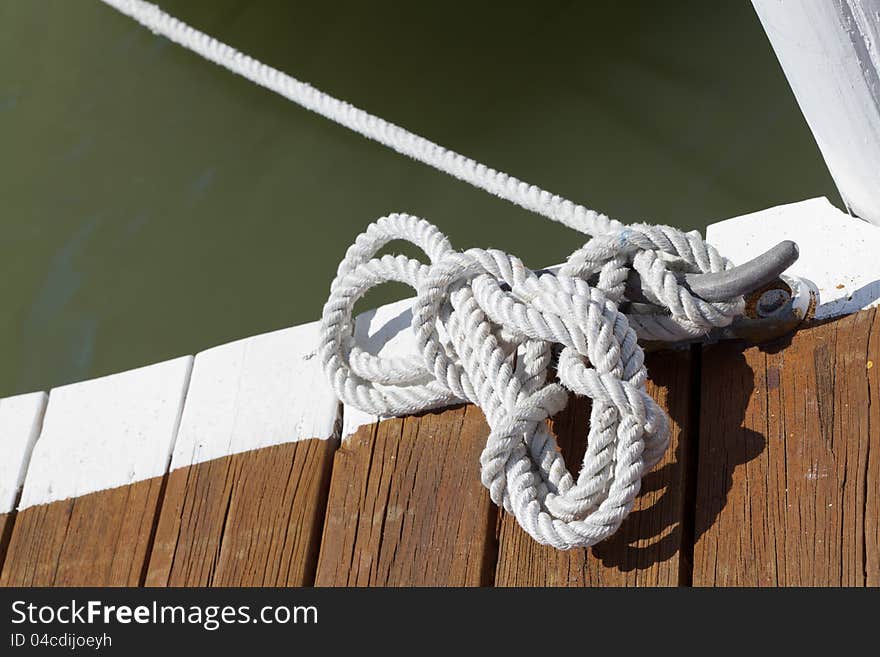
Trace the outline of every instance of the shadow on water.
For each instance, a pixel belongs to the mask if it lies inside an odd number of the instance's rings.
[[[88,375],[97,336],[97,319],[72,303],[83,284],[83,263],[87,261],[89,245],[100,226],[100,219],[92,216],[75,231],[49,261],[46,274],[23,321],[22,349],[30,356],[21,365],[19,377],[25,389],[38,389],[43,382],[34,374],[50,363],[61,381],[83,379]],[[65,325],[63,333],[59,335],[58,325]]]

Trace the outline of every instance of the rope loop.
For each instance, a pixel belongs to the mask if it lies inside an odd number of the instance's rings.
[[[731,265],[697,233],[643,224],[629,226],[441,146],[332,96],[242,53],[171,16],[146,0],[101,0],[159,35],[309,110],[407,156],[494,195],[592,237],[554,275],[533,273],[517,257],[495,250],[454,251],[447,238],[431,223],[406,214],[391,214],[376,221],[351,245],[339,266],[322,318],[320,353],[329,381],[342,402],[377,415],[403,415],[461,400],[480,405],[491,429],[481,458],[482,480],[496,503],[502,504],[536,540],[562,548],[590,546],[613,533],[628,513],[639,490],[641,477],[663,454],[669,439],[668,417],[647,394],[643,352],[636,339],[672,341],[701,336],[714,327],[727,325],[743,311],[742,297],[710,303],[690,293],[675,274],[720,272]],[[385,358],[363,350],[353,339],[353,306],[369,289],[388,281],[402,282],[416,289],[412,326],[421,354],[407,357]],[[544,421],[564,408],[570,391],[593,400],[586,454],[576,480],[567,468]],[[379,250],[395,239],[408,240],[426,252],[429,265],[404,256],[376,256]],[[640,314],[630,302],[628,316],[620,312],[632,284],[656,311]],[[547,380],[554,360],[559,383]]]
[[[514,256],[495,249],[454,250],[445,235],[427,221],[407,214],[391,214],[371,224],[355,241],[341,262],[322,316],[320,356],[332,386],[343,402],[377,415],[403,415],[458,401],[473,402],[484,411],[490,430],[481,458],[481,478],[495,503],[503,506],[536,541],[563,549],[590,546],[613,534],[628,514],[639,491],[642,476],[662,457],[671,435],[667,415],[646,392],[647,371],[638,337],[674,336],[679,340],[729,323],[741,309],[742,299],[710,303],[696,297],[680,284],[674,273],[720,271],[730,265],[696,234],[659,226],[613,227],[576,250],[556,274],[533,272]],[[411,324],[419,355],[391,358],[371,354],[353,342],[353,306],[370,288],[391,281],[406,283],[416,291]],[[565,408],[570,393],[591,398],[592,406],[586,452],[577,477],[570,472],[545,421]],[[643,292],[666,313],[627,316],[620,311],[631,276],[636,276]],[[376,255],[395,239],[408,241],[425,251],[429,264],[403,256]],[[550,369],[555,366],[557,381],[551,380]]]

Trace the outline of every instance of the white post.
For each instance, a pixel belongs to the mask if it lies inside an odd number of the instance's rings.
[[[853,214],[880,226],[880,0],[752,0],[754,6],[845,203]]]

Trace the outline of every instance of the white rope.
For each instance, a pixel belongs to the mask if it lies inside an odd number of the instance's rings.
[[[670,227],[624,224],[449,150],[335,98],[231,48],[141,0],[101,0],[160,35],[308,109],[406,155],[518,205],[592,236],[555,274],[536,275],[515,257],[497,250],[456,251],[434,225],[410,215],[392,214],[377,221],[358,237],[341,262],[322,316],[320,355],[331,384],[342,402],[377,415],[404,415],[463,399],[481,407],[491,429],[481,458],[482,480],[496,504],[502,504],[537,541],[561,548],[590,546],[612,534],[630,511],[642,477],[663,454],[669,439],[668,417],[646,392],[646,372],[638,339],[675,340],[703,335],[714,327],[725,326],[743,311],[743,298],[711,303],[691,294],[673,272],[705,273],[722,271],[731,265],[695,231],[686,233]],[[417,291],[412,323],[420,353],[418,357],[391,359],[370,354],[353,342],[353,306],[369,289],[388,281],[405,282]],[[565,407],[569,392],[590,397],[593,403],[586,453],[577,479],[569,472],[545,421]],[[655,314],[622,314],[629,276],[636,276],[643,295],[659,309]],[[430,265],[402,256],[374,257],[388,242],[401,239],[415,243],[428,255]],[[559,384],[550,380],[549,371],[555,366]]]
[[[164,12],[157,5],[139,0],[101,0],[155,33],[161,35],[208,60],[284,97],[301,106],[396,151],[515,204],[586,234],[599,234],[622,228],[620,222],[477,162],[318,90],[219,41]]]
[[[669,316],[643,316],[639,329],[696,334],[727,323],[742,310],[742,299],[710,304],[691,295],[666,268],[664,255],[674,255],[698,270],[716,270],[725,264],[712,246],[667,227],[628,228],[651,246],[634,252],[620,233],[596,237],[574,253],[556,274],[537,275],[515,257],[496,250],[471,249],[460,254],[432,224],[407,214],[391,214],[370,225],[350,247],[341,263],[322,316],[319,353],[334,390],[345,403],[377,415],[405,415],[463,399],[481,407],[491,430],[481,457],[482,481],[496,503],[502,505],[536,541],[562,548],[590,546],[612,534],[631,510],[642,477],[662,456],[669,439],[668,417],[647,393],[644,355],[628,318],[618,310],[631,267],[639,274],[644,290],[670,310]],[[353,342],[353,306],[369,289],[389,281],[403,282],[416,290],[412,324],[421,357],[389,360],[367,352]],[[565,408],[569,391],[592,398],[590,428],[582,468],[576,479],[570,473],[544,420]],[[404,238],[426,252],[430,265],[401,255],[374,257],[387,243]],[[560,385],[548,379],[554,359]]]

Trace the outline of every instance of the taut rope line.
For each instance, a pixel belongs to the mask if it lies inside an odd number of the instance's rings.
[[[140,0],[100,0],[151,30],[212,62],[286,98],[296,104],[398,152],[524,208],[586,234],[599,234],[622,228],[620,222],[530,184],[479,163],[321,91],[308,84],[251,57],[186,24],[161,10],[157,5]]]
[[[529,210],[592,236],[555,274],[532,272],[517,257],[495,250],[455,251],[442,233],[428,222],[406,214],[391,214],[371,224],[348,250],[339,267],[323,312],[319,351],[326,374],[341,401],[377,415],[408,414],[461,399],[479,405],[491,428],[481,459],[481,477],[493,500],[515,516],[522,527],[539,542],[565,549],[593,545],[613,533],[630,511],[643,475],[662,457],[669,440],[669,418],[645,391],[647,375],[637,337],[670,341],[701,336],[713,328],[730,324],[743,310],[742,296],[711,302],[697,296],[675,274],[722,272],[732,265],[698,234],[663,226],[625,225],[604,215],[485,166],[350,105],[231,48],[141,0],[101,0],[160,35],[304,107],[410,157]],[[410,358],[383,359],[360,348],[353,340],[353,305],[368,289],[389,281],[405,282],[416,290],[412,326],[421,354]],[[570,473],[544,420],[566,407],[569,391],[593,399],[587,450],[577,479]],[[400,239],[411,241],[427,254],[430,265],[401,255],[374,257],[387,243]],[[621,313],[634,276],[643,297],[658,310],[650,314]],[[549,369],[555,365],[559,383],[550,380]]]

